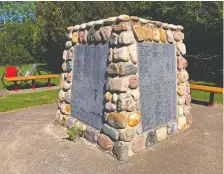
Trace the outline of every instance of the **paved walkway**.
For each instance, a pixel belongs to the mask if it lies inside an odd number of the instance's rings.
[[[55,117],[56,105],[52,104],[22,110],[14,112],[0,114],[0,174],[12,173],[13,174],[19,173],[24,174],[56,174],[61,173],[90,174],[141,174],[139,173],[149,174],[222,174],[222,157],[223,153],[222,148],[223,139],[222,128],[222,106],[218,105],[213,108],[208,108],[204,106],[197,105],[193,105],[193,109],[194,123],[191,128],[177,135],[154,146],[150,149],[145,150],[125,162],[119,162],[112,157],[89,145],[82,141],[76,144],[68,141],[65,139],[67,136],[63,127],[53,125],[53,121]]]

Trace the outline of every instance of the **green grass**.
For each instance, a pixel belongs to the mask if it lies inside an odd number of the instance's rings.
[[[209,100],[210,92],[201,91],[195,90],[191,90],[192,98],[200,101],[206,101],[208,102]],[[215,93],[214,102],[218,104],[222,104],[223,102],[223,94]]]
[[[5,89],[3,85],[1,79],[2,81],[2,75],[4,74],[5,70],[5,66],[0,66],[0,90],[1,90]],[[31,88],[32,81],[28,81],[28,84],[23,83],[19,85],[20,89],[28,88]],[[42,86],[47,86],[47,78],[45,81],[45,79],[40,81],[38,81],[37,85]],[[22,67],[25,73],[32,65],[33,64],[25,64],[23,65],[22,66]],[[55,78],[57,79],[51,79],[52,86],[53,85],[59,85],[59,78]],[[36,65],[43,66],[44,66],[44,64],[38,64]],[[11,90],[13,87],[13,82],[12,85]],[[51,73],[50,70],[49,73]]]
[[[38,105],[54,103],[57,101],[58,95],[59,90],[51,90],[49,91],[36,92],[32,93],[24,94],[8,95],[1,98],[0,99],[0,112],[5,112],[7,111],[20,109],[29,107],[34,106],[38,106]]]

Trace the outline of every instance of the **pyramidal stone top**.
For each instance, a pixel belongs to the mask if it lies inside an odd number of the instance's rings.
[[[101,19],[96,21],[91,21],[87,23],[83,23],[78,25],[72,26],[70,26],[66,29],[69,31],[74,31],[83,30],[87,28],[89,28],[95,26],[111,25],[122,22],[126,22],[130,21],[139,22],[144,25],[145,24],[152,24],[158,26],[156,27],[161,27],[161,26],[165,29],[178,30],[176,29],[183,30],[184,28],[184,27],[180,25],[177,25],[165,23],[159,21],[155,21],[146,19],[140,18],[136,16],[130,16],[123,14],[116,17],[110,17],[105,19]]]

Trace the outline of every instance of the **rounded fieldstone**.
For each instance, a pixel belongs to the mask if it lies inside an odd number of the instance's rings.
[[[63,90],[60,90],[58,96],[59,94],[59,99],[61,102],[64,101],[65,93]]]
[[[156,129],[156,133],[157,141],[162,141],[166,139],[167,137],[167,127],[163,127]]]
[[[84,23],[80,25],[80,29],[83,30],[86,28],[86,23]]]
[[[77,44],[78,42],[78,33],[76,32],[75,31],[72,35],[72,40],[73,44]]]
[[[80,29],[80,25],[76,25],[73,27],[73,31],[78,31]]]
[[[91,28],[95,23],[95,21],[91,21],[91,22],[86,23],[86,28]]]
[[[187,113],[189,114],[185,115],[186,117],[186,121],[189,126],[193,123],[192,113],[191,115],[191,113]]]
[[[146,24],[150,21],[149,20],[141,18],[139,18],[139,20],[142,24]]]
[[[178,106],[178,115],[181,116],[184,114],[183,107],[184,106]]]
[[[111,101],[112,97],[112,94],[109,92],[108,91],[105,95],[106,102],[107,101]]]
[[[117,158],[117,159],[121,161],[125,160],[128,156],[128,153],[129,149],[128,144],[125,143],[120,141],[116,141],[118,142],[115,142],[113,150],[113,152]]]
[[[84,132],[84,137],[89,141],[92,143],[96,143],[98,138],[99,132],[98,130],[92,127],[88,126]]]
[[[181,83],[182,83],[186,82],[189,78],[189,75],[186,70],[182,70],[179,75],[179,79]]]
[[[112,127],[120,129],[125,128],[127,124],[127,119],[126,115],[125,115],[121,113],[111,112],[113,113],[110,113],[107,119],[107,121]]]
[[[101,27],[100,30],[100,32],[102,36],[104,41],[107,41],[110,37],[112,29],[111,26],[104,26],[106,27]]]
[[[153,28],[152,32],[153,30],[153,41],[158,42],[159,42],[160,38],[160,33],[158,29],[157,28]]]
[[[185,91],[186,86],[185,88],[185,83],[180,83],[177,87],[177,92],[179,96],[183,96],[184,95],[186,90]]]
[[[134,89],[138,87],[138,80],[136,75],[132,75],[129,80],[129,88]]]
[[[190,113],[191,111],[191,105],[189,103],[188,105],[184,105],[184,115],[186,115]]]
[[[174,38],[173,33],[171,30],[167,30],[166,35],[167,33],[167,39],[169,43],[173,43],[174,42]]]
[[[126,129],[124,132],[120,133],[119,140],[122,141],[129,142],[133,140],[135,136],[135,130],[133,129]]]
[[[165,29],[168,29],[168,23],[162,23],[162,27]]]
[[[137,101],[138,101],[140,97],[140,93],[138,89],[133,89],[135,90],[131,90],[131,94],[134,100]]]
[[[191,95],[189,93],[185,93],[185,101],[188,106],[191,102]]]
[[[107,70],[108,74],[117,75],[119,74],[119,69],[118,64],[114,63],[110,63],[107,68]]]
[[[130,16],[129,18],[131,19],[129,20],[136,21],[134,22],[139,21],[139,17],[135,16]]]
[[[137,51],[137,44],[132,44],[128,46],[129,56],[130,54],[130,59],[134,65],[135,64],[137,63],[137,56],[138,58]]]
[[[69,83],[65,81],[63,85],[63,90],[66,91],[70,89],[71,87],[71,83]]]
[[[142,132],[142,130],[143,128],[141,123],[137,128],[136,131],[139,136]]]
[[[188,81],[186,81],[186,92],[190,94],[190,85]]]
[[[144,136],[140,136],[136,138],[132,141],[131,148],[134,153],[137,153],[143,150],[144,148],[144,142],[145,144],[144,140]]]
[[[94,41],[98,43],[99,42],[101,42],[102,38],[101,40],[100,30],[96,30],[98,31],[95,31],[94,36]]]
[[[169,135],[173,134],[177,131],[178,125],[177,127],[177,123],[173,123],[170,128],[169,126],[167,129],[167,134]]]
[[[157,140],[156,133],[155,131],[149,131],[149,132],[146,139],[145,146],[148,147],[153,145],[156,144]]]
[[[160,31],[160,39],[162,43],[166,43],[167,41],[166,34],[165,30],[161,28]]]
[[[176,47],[177,45],[177,48],[183,56],[184,55],[186,54],[186,49],[185,44],[181,42],[177,42]]]
[[[110,17],[104,20],[104,24],[108,25],[114,23],[117,19],[117,17]]]
[[[174,33],[173,33],[175,41],[177,41],[177,42],[181,40],[181,32],[179,31],[174,31]]]
[[[115,92],[112,97],[112,102],[115,103],[116,103],[118,99],[118,96]]]
[[[104,133],[114,140],[118,140],[119,136],[119,132],[117,131],[118,130],[112,127],[107,124],[104,124],[102,130]]]
[[[158,21],[155,22],[155,23],[158,28],[162,26],[162,22]]]
[[[180,105],[184,105],[185,103],[185,96],[178,96],[178,104]]]
[[[65,45],[65,48],[68,49],[72,47],[72,41],[67,41]]]
[[[133,113],[129,114],[128,119],[128,125],[132,127],[133,127],[139,124],[140,120],[141,120],[141,116],[139,112],[137,113]]]
[[[93,27],[89,29],[91,30],[88,31],[87,39],[88,43],[93,43],[95,39],[95,37],[94,39],[95,29]]]
[[[97,141],[99,146],[105,150],[108,150],[112,148],[113,144],[113,143],[109,137],[103,134],[99,134],[101,135],[99,136]]]
[[[112,103],[109,102],[105,104],[105,110],[108,112],[114,112],[116,109],[116,105]]]
[[[64,100],[68,103],[72,102],[71,101],[71,89],[69,89],[66,93],[65,91]]]
[[[177,26],[173,25],[174,24],[169,24],[168,27],[169,28],[172,30],[177,30]]]
[[[125,76],[133,74],[136,74],[137,72],[137,66],[134,65],[129,63],[119,63],[119,74]]]
[[[130,19],[128,15],[119,15],[117,18],[118,21],[121,22],[126,22],[130,20],[128,19]]]
[[[177,25],[177,29],[182,30],[184,29],[184,27],[180,25]]]

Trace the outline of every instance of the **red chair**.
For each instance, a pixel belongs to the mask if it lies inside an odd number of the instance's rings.
[[[7,66],[5,70],[6,75],[5,76],[6,78],[17,77],[18,70],[17,69],[15,66]],[[15,82],[15,89],[13,90],[18,91],[19,87],[18,89],[17,83],[15,80],[14,84]]]

